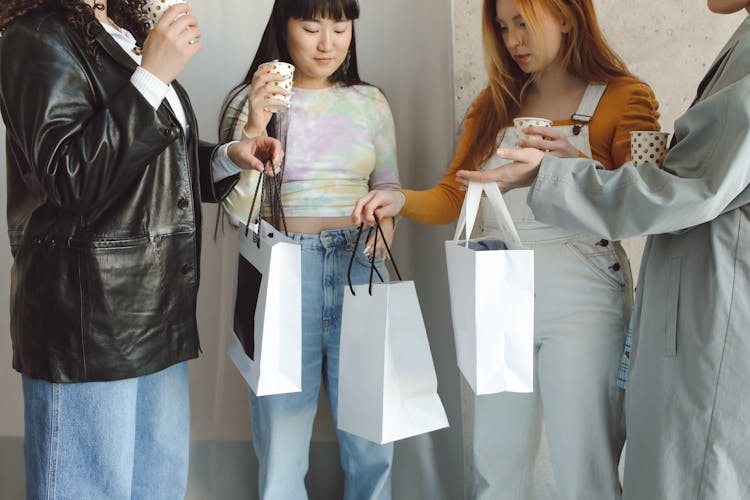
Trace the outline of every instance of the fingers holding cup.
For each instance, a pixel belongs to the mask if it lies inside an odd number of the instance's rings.
[[[144,7],[146,11],[147,17],[153,28],[157,24],[170,8],[176,5],[185,5],[187,8],[186,0],[147,0]],[[174,17],[169,19],[168,20],[169,25],[179,17],[189,11],[189,7],[184,10],[179,10],[173,11]]]
[[[168,85],[178,77],[190,61],[202,47],[200,39],[201,35],[196,18],[189,14],[190,6],[183,2],[178,2],[166,9],[167,1],[165,1],[154,18],[156,20],[143,43],[140,65],[163,82]]]
[[[262,66],[269,75],[277,75],[277,77],[269,81],[268,84],[272,90],[270,98],[264,106],[265,110],[273,113],[286,111],[290,108],[295,67],[288,63],[276,61],[272,61]]]
[[[521,141],[525,141],[531,139],[541,134],[530,134],[528,128],[533,127],[538,128],[543,127],[547,128],[552,126],[552,121],[543,118],[531,117],[518,117],[513,120],[514,126],[514,147],[517,149],[521,147]]]

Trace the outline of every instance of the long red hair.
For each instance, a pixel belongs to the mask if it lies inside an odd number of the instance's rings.
[[[483,164],[494,154],[499,134],[504,128],[512,124],[512,120],[518,114],[526,88],[532,83],[534,75],[523,73],[506,49],[497,20],[496,0],[483,0],[482,30],[485,65],[489,76],[489,84],[476,100],[471,111],[471,118],[482,124],[476,141],[465,157],[461,169],[474,170]],[[589,82],[607,83],[613,79],[622,77],[635,79],[619,56],[609,46],[602,33],[597,20],[592,0],[513,0],[532,36],[540,32],[544,15],[552,14],[565,21],[569,29],[563,36],[559,57],[568,72]]]

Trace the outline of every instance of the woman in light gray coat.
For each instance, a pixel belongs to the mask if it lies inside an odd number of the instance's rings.
[[[645,234],[650,234],[644,254],[634,315],[635,336],[628,395],[626,400],[628,448],[626,456],[623,498],[635,500],[670,499],[750,499],[750,17],[746,18],[702,81],[694,104],[676,123],[675,142],[665,161],[663,171],[650,164],[635,169],[630,163],[615,171],[606,171],[590,159],[558,159],[535,149],[501,150],[499,155],[516,162],[494,171],[457,173],[459,180],[497,181],[504,190],[531,185],[528,203],[539,221],[614,240]],[[707,0],[713,12],[731,13],[750,8],[749,0]]]

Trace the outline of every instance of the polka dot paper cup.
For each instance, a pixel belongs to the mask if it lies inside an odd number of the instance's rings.
[[[656,164],[661,167],[668,148],[668,142],[670,134],[666,132],[644,131],[630,131],[631,156],[633,164],[637,166],[647,162]]]
[[[292,91],[295,68],[292,64],[275,61],[266,63],[272,73],[277,73],[283,77],[283,81],[274,82],[275,86],[282,88],[288,92]],[[291,94],[287,95],[278,94],[273,96],[274,99],[283,101],[284,105],[276,105],[272,104],[265,107],[264,110],[272,112],[283,112],[288,110],[291,104]]]
[[[160,20],[165,11],[174,5],[186,3],[186,0],[147,0],[145,7],[149,21],[151,22],[153,26]]]
[[[514,124],[515,132],[514,147],[519,148],[520,141],[535,137],[529,135],[524,132],[525,129],[531,126],[540,127],[552,127],[552,122],[546,119],[533,117],[520,117],[513,120]]]

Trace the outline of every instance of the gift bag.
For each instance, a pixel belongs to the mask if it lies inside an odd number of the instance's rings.
[[[437,380],[423,319],[413,281],[373,284],[373,275],[378,272],[372,263],[369,284],[353,286],[349,277],[349,290],[345,291],[340,346],[338,408],[338,428],[377,443],[382,444],[448,427],[448,421],[441,401],[437,393]],[[362,232],[361,228],[354,250],[356,252]],[[349,266],[350,276],[354,254]],[[400,280],[400,276],[394,262],[394,268]]]
[[[239,229],[238,258],[234,298],[233,330],[230,340],[228,352],[230,357],[257,396],[297,392],[301,391],[301,254],[299,244],[260,218],[254,224],[248,223]],[[265,175],[260,175],[252,204],[255,205],[259,186],[263,185]],[[261,191],[261,207],[264,196]]]
[[[452,317],[458,365],[460,370],[473,390],[478,395],[506,392],[533,392],[534,334],[534,262],[532,250],[524,250],[500,191],[495,183],[470,183],[453,240],[445,243]],[[483,239],[469,241],[483,192],[498,223],[500,241]],[[459,241],[461,231],[465,230],[465,241]]]

